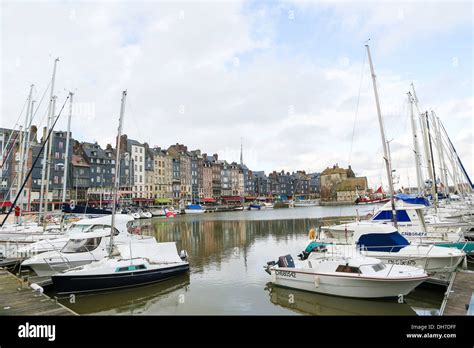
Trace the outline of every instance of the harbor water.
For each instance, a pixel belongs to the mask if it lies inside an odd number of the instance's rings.
[[[364,315],[437,315],[442,302],[444,287],[420,286],[403,299],[403,303],[399,303],[398,299],[368,300],[344,298],[316,294],[271,286],[270,277],[263,268],[267,261],[274,260],[281,255],[291,254],[294,258],[306,247],[308,240],[308,231],[323,224],[335,223],[357,214],[364,216],[373,211],[374,206],[362,206],[318,207],[253,211],[243,211],[189,215],[182,215],[175,218],[156,218],[137,221],[141,233],[155,236],[158,242],[176,241],[178,250],[184,249],[189,253],[190,273],[165,282],[142,287],[103,293],[62,297],[58,298],[61,303],[81,315]]]

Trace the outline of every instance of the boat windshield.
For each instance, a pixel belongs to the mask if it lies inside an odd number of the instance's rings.
[[[378,263],[380,264],[376,264],[372,266],[373,270],[376,272],[380,271],[386,268],[386,266],[382,263]]]
[[[97,238],[77,239],[70,239],[66,244],[61,251],[63,253],[77,253],[88,252],[92,251],[98,247],[102,238],[103,237],[95,237]]]
[[[76,224],[72,224],[67,231],[67,234],[73,234],[82,233],[88,230],[93,225]]]

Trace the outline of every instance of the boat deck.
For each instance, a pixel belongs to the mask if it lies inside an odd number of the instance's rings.
[[[453,315],[474,315],[474,272],[470,271],[463,271],[459,272],[456,272],[450,286],[447,291],[449,292],[443,303],[441,314],[446,316]]]
[[[30,288],[28,283],[21,280],[4,269],[0,269],[0,315],[24,315],[28,316],[43,315],[56,315],[60,316],[77,315],[77,314],[44,294],[39,294]]]

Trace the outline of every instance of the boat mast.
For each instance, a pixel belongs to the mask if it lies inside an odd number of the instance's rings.
[[[116,207],[117,195],[119,187],[120,175],[120,148],[123,119],[124,114],[127,92],[126,90],[122,92],[122,96],[120,113],[118,131],[116,146],[116,153],[115,174],[113,190],[112,214],[111,221],[111,231],[110,248],[109,255],[111,258],[113,251],[114,230]]]
[[[46,150],[43,154],[43,161],[41,177],[40,199],[39,206],[39,220],[44,220],[45,215],[45,211],[43,211],[44,189],[45,180],[46,174],[46,160],[47,162],[46,154]],[[50,98],[48,116],[48,121],[46,131],[47,132],[49,131],[50,123],[50,119],[53,100],[54,88],[55,81],[56,75],[57,62],[60,60],[57,57],[54,62],[53,72],[52,77],[51,83]],[[46,142],[46,139],[42,140]],[[48,139],[49,142],[49,136]],[[46,200],[47,203],[47,197]]]
[[[26,167],[25,161],[26,162],[28,158],[28,154],[26,152],[26,159],[25,157],[25,153],[29,139],[28,138],[29,130],[28,132],[29,126],[29,119],[32,107],[32,96],[34,85],[30,85],[30,90],[28,98],[28,103],[23,131],[20,135],[20,154],[18,170],[18,182],[17,189],[23,181],[24,175],[24,170]],[[19,198],[20,215],[18,222],[21,226],[22,222],[22,212],[24,209],[23,204],[23,200],[24,196],[23,192]]]
[[[414,150],[416,173],[418,189],[418,194],[421,194],[423,190],[422,169],[421,168],[421,158],[420,154],[418,141],[417,130],[414,113],[414,101],[413,97],[409,91],[408,94],[408,100],[410,104],[411,126],[412,130]]]
[[[45,193],[44,202],[44,216],[45,218],[48,211],[48,205],[49,187],[51,167],[51,159],[52,147],[54,139],[54,132],[55,131],[51,132],[51,136],[48,141],[47,153],[45,153],[46,173]],[[55,111],[56,101],[57,97],[53,95],[52,100],[50,119],[49,123],[52,125],[54,117]],[[46,229],[46,223],[43,224],[44,230]]]
[[[66,145],[66,150],[64,162],[63,184],[62,197],[62,204],[65,204],[66,200],[67,181],[68,173],[69,154],[70,138],[70,128],[72,115],[73,95],[75,95],[71,92],[69,92],[69,99],[70,97],[69,104],[69,113],[67,126]],[[63,229],[64,219],[64,215],[61,221],[61,232]]]
[[[438,156],[439,162],[439,168],[441,172],[440,179],[441,177],[444,187],[444,192],[446,196],[449,194],[449,189],[447,175],[446,164],[444,156],[443,146],[441,137],[440,128],[440,122],[439,118],[434,111],[431,111],[432,120],[433,126],[435,133],[435,137]]]
[[[428,112],[425,112],[425,119],[426,123],[428,140],[430,155],[429,160],[430,158],[429,164],[431,165],[431,169],[433,178],[431,189],[432,194],[432,198],[434,202],[435,208],[435,210],[438,204],[438,196],[436,178],[436,174],[434,162],[433,151],[432,145],[430,128],[429,121],[429,116]]]
[[[392,220],[395,228],[398,228],[397,221],[395,204],[394,197],[394,189],[392,175],[392,171],[390,159],[388,151],[387,143],[385,138],[385,134],[383,121],[381,111],[378,94],[376,81],[376,77],[371,57],[369,45],[364,45],[367,49],[368,57],[370,65],[371,72],[375,98],[380,130],[382,142],[384,153],[384,158],[386,166],[387,177],[389,185],[390,192],[390,196],[392,212]]]

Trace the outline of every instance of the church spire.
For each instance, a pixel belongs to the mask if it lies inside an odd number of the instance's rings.
[[[242,137],[241,139],[241,144],[240,159],[240,164],[243,165],[243,154],[242,141]]]

